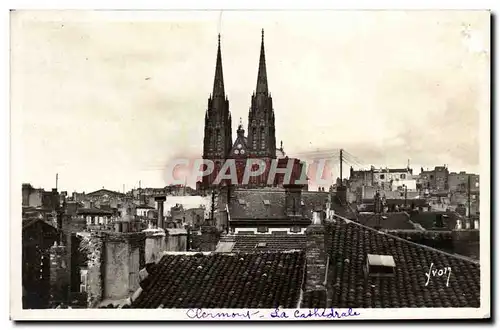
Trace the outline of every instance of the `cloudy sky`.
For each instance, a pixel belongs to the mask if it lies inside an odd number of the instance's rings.
[[[297,12],[277,11],[271,12],[215,11],[193,12],[110,12],[18,11],[11,14],[11,106],[13,167],[21,181],[48,189],[55,185],[55,174],[59,172],[59,189],[71,191],[90,191],[104,187],[121,191],[138,185],[160,187],[166,185],[166,166],[175,157],[199,157],[202,152],[204,116],[213,81],[218,33],[221,33],[224,79],[235,130],[241,116],[246,128],[251,95],[256,85],[261,32],[264,27],[268,78],[275,111],[277,141],[282,140],[287,154],[307,159],[310,155],[336,157],[340,148],[347,150],[352,165],[405,167],[409,159],[415,169],[447,164],[451,170],[479,171],[480,132],[489,128],[480,126],[480,114],[489,112],[489,12],[321,11]]]

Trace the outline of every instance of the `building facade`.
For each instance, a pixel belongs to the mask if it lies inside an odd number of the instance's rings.
[[[241,120],[236,132],[236,139],[232,141],[231,116],[228,97],[225,93],[223,75],[220,36],[218,44],[213,91],[209,98],[205,118],[205,123],[203,151],[203,159],[213,161],[214,169],[210,174],[203,176],[202,180],[196,187],[202,189],[211,189],[220,184],[225,186],[228,181],[216,182],[216,178],[223,169],[225,175],[232,169],[224,166],[234,162],[234,168],[239,186],[254,187],[278,186],[283,183],[283,178],[276,177],[268,182],[271,165],[276,159],[286,157],[277,157],[277,150],[283,152],[282,148],[276,149],[275,115],[272,98],[268,88],[264,41],[264,31],[262,35],[256,88],[252,95],[248,117],[248,131],[245,130]],[[247,182],[243,180],[247,166],[252,166],[252,171],[256,171],[259,165],[249,163],[248,159],[258,159],[265,168],[264,172],[256,176],[250,176]],[[291,180],[297,180],[301,174],[303,165],[299,160],[292,160],[293,168]],[[277,162],[277,168],[287,167],[288,162]]]
[[[464,171],[458,172],[460,173],[453,172],[449,174],[448,181],[449,189],[450,191],[465,192],[469,189],[469,176],[470,178],[470,191],[474,192],[479,191],[479,175],[475,174],[467,173]]]

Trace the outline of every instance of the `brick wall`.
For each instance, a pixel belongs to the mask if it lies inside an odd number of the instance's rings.
[[[303,289],[304,292],[302,308],[326,307],[327,291],[324,284],[327,264],[327,252],[325,249],[325,226],[321,225],[311,225],[306,230],[307,241],[306,244],[306,270],[305,281]]]

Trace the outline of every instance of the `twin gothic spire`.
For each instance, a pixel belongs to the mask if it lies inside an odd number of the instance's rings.
[[[257,80],[256,91],[257,94],[268,94],[268,87],[266,67],[265,57],[264,36],[264,31],[262,28],[262,36],[260,54],[258,74]],[[213,88],[213,92],[212,96],[215,97],[220,96],[224,97],[225,95],[223,76],[222,61],[221,48],[220,37],[220,33],[218,36],[218,44],[216,64],[214,82]]]
[[[275,158],[275,136],[274,113],[272,107],[272,100],[268,91],[268,86],[265,57],[264,36],[264,30],[262,30],[262,36],[258,71],[256,89],[252,96],[248,125],[248,154],[246,151],[244,156],[254,156]],[[223,158],[231,153],[232,144],[231,117],[229,109],[229,102],[225,93],[223,74],[220,35],[219,33],[213,90],[213,93],[210,98],[205,120],[205,134],[204,153],[205,157],[214,157]],[[241,122],[237,132],[244,143],[236,144],[241,146],[247,142],[247,138],[244,136],[245,132]]]

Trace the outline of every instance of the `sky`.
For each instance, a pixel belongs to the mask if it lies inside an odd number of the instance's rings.
[[[221,34],[224,81],[233,121],[233,140],[241,116],[246,128],[251,96],[256,86],[261,34],[264,28],[268,80],[276,118],[276,140],[282,141],[286,154],[306,160],[312,156],[336,159],[341,148],[347,151],[346,173],[349,167],[405,167],[409,161],[415,172],[445,164],[453,171],[480,172],[480,143],[489,127],[482,127],[480,115],[489,112],[490,40],[490,14],[483,11],[250,11],[117,12],[99,11],[16,11],[11,13],[11,152],[13,168],[18,180],[49,189],[55,186],[56,172],[60,190],[89,192],[103,187],[120,191],[139,187],[164,187],[167,183],[167,166],[176,157],[193,159],[201,156],[207,99],[212,90],[217,47],[217,33]],[[338,165],[334,165],[332,174],[338,177]]]

